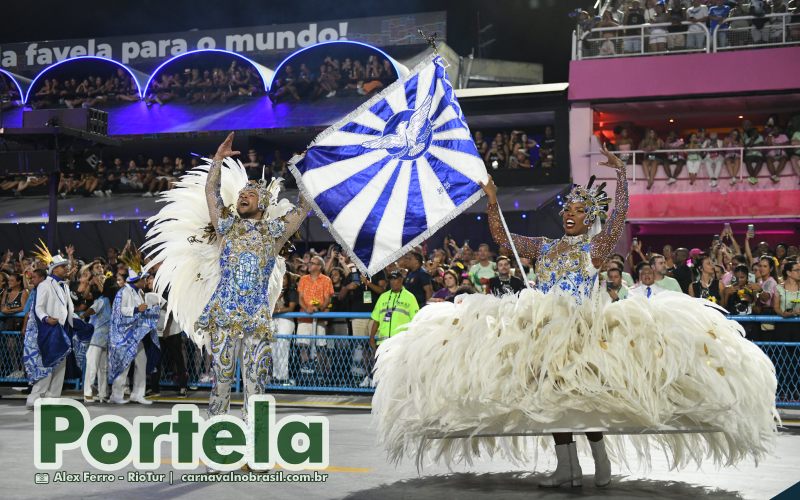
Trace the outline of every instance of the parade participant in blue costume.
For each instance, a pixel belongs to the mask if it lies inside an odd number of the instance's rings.
[[[507,235],[498,209],[495,185],[490,181],[483,187],[488,197],[488,218],[493,239],[504,248],[518,248],[520,255],[536,261],[537,287],[499,298],[477,294],[457,296],[454,304],[438,303],[424,307],[404,332],[389,339],[378,349],[373,404],[379,436],[394,461],[411,454],[420,466],[427,455],[437,460],[471,462],[475,456],[500,454],[520,464],[532,459],[529,435],[554,434],[558,466],[541,486],[581,485],[582,473],[571,431],[585,430],[595,461],[595,485],[606,486],[611,480],[611,460],[625,464],[625,444],[631,445],[645,465],[649,462],[650,445],[660,446],[676,469],[709,457],[720,465],[732,465],[747,457],[758,461],[768,453],[779,421],[775,408],[776,379],[771,361],[759,348],[744,338],[741,325],[724,317],[722,310],[710,302],[673,292],[612,302],[598,286],[598,269],[611,254],[623,230],[629,200],[624,163],[604,148],[605,166],[616,169],[615,209],[602,225],[610,201],[601,186],[574,186],[561,212],[565,235],[558,239]],[[603,437],[603,429],[628,429],[623,433],[644,434]],[[547,437],[533,440],[539,446],[550,447]]]
[[[111,320],[112,303],[116,296],[118,289],[115,278],[111,276],[106,278],[103,284],[103,289],[90,307],[86,314],[89,318],[89,323],[94,326],[94,332],[91,338],[86,354],[86,368],[84,372],[84,403],[91,403],[95,401],[106,402],[108,395],[108,379],[107,375],[108,363],[108,345]],[[92,387],[97,380],[98,399],[94,399]]]
[[[142,270],[142,258],[130,241],[118,259],[128,266],[128,277],[125,285],[116,294],[112,307],[109,335],[108,368],[108,382],[112,384],[111,402],[117,404],[125,404],[124,393],[131,363],[135,362],[135,371],[129,401],[147,405],[153,403],[145,398],[147,370],[147,344],[158,347],[158,340],[156,329],[159,313],[158,304],[146,304],[143,290],[145,286],[147,274]]]
[[[57,254],[53,257],[41,239],[35,255],[48,266],[49,275],[42,279],[36,287],[26,327],[23,358],[28,379],[33,385],[25,405],[31,409],[36,400],[42,397],[59,397],[62,389],[67,357],[72,352],[73,336],[80,334],[82,339],[87,335],[91,336],[92,328],[74,317],[74,309],[66,279],[69,269],[69,261]]]
[[[229,158],[240,153],[231,149],[234,136],[232,132],[219,147],[206,174],[202,169],[191,171],[165,197],[169,203],[153,218],[146,245],[153,257],[150,267],[160,264],[155,281],[155,290],[160,293],[169,288],[168,313],[172,313],[190,337],[209,350],[213,358],[213,382],[208,411],[210,416],[225,414],[229,410],[231,386],[234,381],[236,361],[240,359],[244,390],[243,416],[246,422],[249,395],[264,393],[271,374],[271,342],[274,331],[273,310],[281,289],[285,263],[280,251],[305,218],[308,211],[306,202],[295,208],[287,199],[279,200],[282,179],[249,181],[241,164]]]

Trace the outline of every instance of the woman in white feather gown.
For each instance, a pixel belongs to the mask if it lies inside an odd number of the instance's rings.
[[[586,430],[595,463],[595,483],[602,487],[610,482],[610,459],[624,463],[624,444],[632,445],[643,463],[648,464],[650,444],[662,446],[676,468],[708,458],[727,466],[751,456],[756,461],[769,451],[778,420],[775,404],[776,380],[772,363],[759,348],[744,338],[742,328],[707,301],[668,291],[648,299],[636,297],[613,303],[596,289],[598,269],[612,251],[623,230],[628,201],[624,163],[604,149],[608,161],[600,164],[617,169],[615,208],[601,232],[598,225],[610,201],[601,188],[574,188],[562,212],[565,236],[556,240],[511,235],[521,255],[536,260],[537,288],[499,298],[483,295],[462,295],[453,303],[438,303],[424,307],[402,335],[395,336],[380,347],[376,365],[373,411],[380,439],[393,461],[412,455],[420,467],[426,459],[471,463],[475,456],[498,453],[518,463],[536,458],[537,445],[549,446],[546,438],[525,438],[519,433],[553,432],[558,466],[541,486],[580,485],[582,473],[570,430]],[[493,237],[501,246],[510,247],[496,205],[496,188],[491,181],[484,187],[489,199],[488,214]],[[614,429],[637,434],[651,429],[662,433],[603,438],[602,429]],[[676,429],[711,431],[699,433],[663,432]]]

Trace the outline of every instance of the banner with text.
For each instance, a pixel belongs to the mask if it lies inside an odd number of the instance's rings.
[[[1,44],[0,49],[0,67],[8,71],[25,76],[32,76],[44,67],[69,58],[81,56],[96,56],[110,58],[137,69],[148,71],[167,59],[185,52],[201,49],[218,49],[232,51],[247,56],[268,67],[277,65],[281,59],[295,50],[322,42],[341,40],[354,40],[380,47],[425,44],[416,31],[436,32],[442,40],[446,33],[446,12],[427,12],[401,15],[249,27],[211,30],[202,30],[121,37],[111,37]]]

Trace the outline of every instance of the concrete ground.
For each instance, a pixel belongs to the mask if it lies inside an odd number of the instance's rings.
[[[653,453],[653,469],[645,473],[616,470],[611,486],[599,490],[592,484],[593,466],[590,458],[583,456],[584,486],[576,489],[543,490],[536,486],[538,480],[554,467],[554,460],[542,460],[535,474],[500,460],[486,459],[452,471],[443,466],[427,464],[420,474],[409,460],[397,466],[387,462],[383,450],[378,447],[370,415],[368,398],[302,395],[277,395],[277,419],[292,414],[328,417],[330,424],[330,465],[325,483],[218,483],[184,482],[167,457],[158,471],[167,475],[163,481],[129,482],[126,475],[133,467],[114,473],[125,477],[112,483],[87,482],[35,484],[33,458],[33,413],[25,408],[24,401],[4,390],[0,405],[0,498],[99,498],[111,495],[115,498],[185,498],[232,499],[258,498],[349,499],[513,499],[582,497],[587,498],[684,498],[706,496],[713,498],[771,498],[800,481],[800,429],[788,428],[780,432],[774,454],[756,467],[751,462],[719,470],[710,465],[698,470],[670,472],[663,457]],[[113,413],[131,420],[138,415],[166,415],[172,406],[163,398],[162,402],[149,406],[130,404],[122,406],[94,405],[88,407],[91,416]],[[62,470],[72,473],[95,472],[78,451],[65,452]],[[190,402],[199,404],[205,415],[204,394],[198,393]],[[790,421],[799,415],[793,413],[784,415]],[[169,484],[169,472],[173,472],[173,484]],[[168,456],[166,446],[162,456]]]

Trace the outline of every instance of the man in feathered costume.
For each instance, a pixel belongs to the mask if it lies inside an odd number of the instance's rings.
[[[558,239],[509,235],[504,229],[492,180],[483,188],[488,196],[488,219],[493,239],[504,248],[518,248],[520,255],[536,261],[537,287],[499,298],[474,294],[457,297],[455,302],[425,306],[404,333],[386,340],[378,349],[373,406],[379,437],[395,461],[406,455],[415,456],[420,466],[427,453],[439,460],[470,462],[475,455],[498,453],[520,463],[530,458],[524,434],[553,434],[558,462],[556,471],[541,482],[541,486],[581,485],[582,477],[572,430],[585,432],[595,461],[595,485],[606,486],[611,480],[610,459],[624,463],[623,445],[629,440],[646,465],[651,443],[661,446],[676,468],[711,457],[719,464],[732,465],[748,456],[757,461],[768,452],[779,420],[775,408],[776,378],[771,361],[758,347],[744,338],[740,324],[726,319],[718,305],[675,292],[664,292],[652,298],[634,297],[612,303],[606,294],[598,290],[598,269],[611,253],[624,228],[628,199],[625,164],[603,147],[604,165],[616,169],[615,208],[602,228],[610,200],[601,186],[575,186],[567,197],[562,214],[565,235]],[[611,437],[607,455],[603,431],[633,434],[656,432],[656,436]],[[549,439],[543,437],[539,444],[549,447]]]
[[[244,386],[243,418],[247,421],[247,403],[250,395],[264,393],[271,374],[271,342],[274,329],[272,313],[281,290],[285,264],[279,253],[304,220],[309,209],[301,197],[301,207],[296,207],[287,200],[278,200],[282,181],[276,178],[268,186],[265,180],[249,182],[242,164],[229,158],[240,153],[232,150],[233,132],[219,147],[206,174],[202,168],[191,171],[178,182],[178,188],[167,192],[163,199],[169,203],[149,221],[154,223],[144,247],[151,249],[152,265],[162,262],[155,280],[156,291],[162,293],[169,287],[168,312],[172,312],[183,328],[198,344],[207,348],[212,353],[214,378],[208,410],[209,416],[224,414],[228,411],[236,361],[239,357]],[[201,211],[200,203],[206,204],[205,211]]]
[[[126,264],[129,270],[126,284],[117,293],[113,302],[109,334],[108,371],[108,382],[112,385],[111,402],[117,404],[125,404],[124,393],[131,363],[135,362],[134,378],[129,400],[141,404],[152,404],[145,396],[147,376],[147,352],[159,347],[156,329],[160,309],[157,304],[146,304],[143,290],[145,286],[147,274],[143,271],[141,256],[129,241],[119,260]]]

